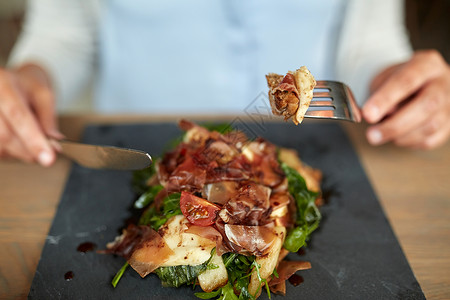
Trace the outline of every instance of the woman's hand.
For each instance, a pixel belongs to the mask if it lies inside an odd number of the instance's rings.
[[[433,50],[417,51],[408,62],[390,67],[379,74],[373,81],[371,87],[372,94],[362,109],[363,115],[367,122],[373,124],[367,131],[367,137],[369,142],[374,145],[378,145],[391,141],[397,145],[413,148],[428,149],[436,148],[446,142],[450,135],[450,67],[439,53]]]
[[[54,161],[56,156],[55,151],[48,141],[47,137],[52,137],[58,139],[62,138],[62,134],[58,131],[55,111],[54,94],[50,85],[47,75],[42,69],[35,65],[30,64],[15,70],[0,69],[0,157],[13,157],[28,162],[38,162],[44,166],[50,166]]]

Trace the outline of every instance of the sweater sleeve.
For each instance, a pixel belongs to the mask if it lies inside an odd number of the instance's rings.
[[[90,80],[95,68],[97,20],[97,16],[99,12],[97,1],[74,0],[70,1],[50,0],[29,0],[23,30],[12,52],[8,63],[8,67],[16,67],[26,63],[36,63],[48,72],[57,97],[57,106],[60,111],[70,106]]]
[[[388,66],[408,60],[412,54],[412,50],[404,22],[404,4],[402,0],[350,0],[347,4],[344,20],[337,50],[336,71],[337,77],[342,81],[347,83],[352,89],[359,105],[362,106],[368,97],[369,91],[369,86],[373,78],[381,71]]]

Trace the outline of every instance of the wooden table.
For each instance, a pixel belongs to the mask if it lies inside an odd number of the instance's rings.
[[[450,299],[450,143],[436,150],[426,152],[408,150],[389,145],[378,147],[370,147],[364,139],[365,125],[357,125],[343,123],[358,153],[363,165],[418,280],[425,294],[428,299]],[[0,161],[0,299],[26,299],[44,243],[62,193],[71,163],[63,158],[59,158],[54,166],[47,169],[14,161]],[[60,121],[62,131],[69,139],[78,139],[85,123],[151,122],[175,119],[168,117],[151,118],[143,116],[75,116],[61,116]]]

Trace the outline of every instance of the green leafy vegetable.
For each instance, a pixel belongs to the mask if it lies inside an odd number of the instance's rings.
[[[222,291],[222,288],[221,288],[216,291],[208,292],[203,292],[195,293],[195,296],[201,299],[210,299],[216,297],[220,295]]]
[[[167,222],[167,220],[176,215],[181,215],[182,213],[180,207],[180,201],[181,193],[173,193],[164,198],[161,205],[159,212],[154,206],[150,206],[142,215],[139,221],[139,225],[149,225],[155,230],[157,230],[163,225]]]
[[[156,173],[155,166],[155,159],[151,166],[147,168],[142,170],[138,170],[133,172],[132,182],[132,186],[136,193],[138,194],[142,194],[146,192],[148,188],[147,181]]]
[[[199,265],[195,266],[184,265],[176,266],[165,267],[161,267],[155,270],[155,272],[158,276],[162,282],[163,286],[178,287],[184,284],[194,284],[199,274],[206,270],[207,266],[207,262]]]
[[[228,282],[226,285],[221,288],[221,296],[217,299],[222,300],[238,300],[240,297],[239,298],[235,295],[234,290],[232,285]]]
[[[141,209],[147,206],[153,202],[156,195],[163,189],[163,185],[158,185],[154,186],[148,187],[147,191],[142,194],[136,201],[134,204],[134,208]]]
[[[196,266],[182,265],[178,266],[160,267],[154,271],[162,282],[164,286],[174,287],[178,287],[184,284],[194,284],[200,274],[209,268],[212,258],[215,254],[215,248],[213,248],[211,252],[210,258],[202,264]]]
[[[210,131],[216,131],[222,134],[225,134],[230,132],[234,130],[232,126],[228,123],[204,123],[200,125]]]
[[[279,278],[279,276],[276,270],[276,268],[274,268],[273,272],[272,277],[277,278]]]
[[[128,262],[125,262],[125,263],[121,268],[116,274],[113,279],[111,283],[112,283],[113,287],[115,288],[123,275],[125,271],[129,265]]]
[[[228,273],[228,283],[216,291],[208,293],[198,293],[194,294],[199,298],[204,299],[210,299],[219,296],[217,299],[221,300],[225,299],[240,300],[254,300],[256,295],[251,295],[248,289],[252,273],[255,271],[260,282],[260,289],[264,283],[266,286],[269,298],[270,298],[270,292],[268,289],[267,280],[260,277],[259,269],[260,267],[256,261],[255,256],[246,256],[234,253],[227,253],[221,256]],[[236,290],[239,294],[239,296],[234,295]]]
[[[256,261],[253,261],[252,265],[254,268],[254,269],[256,272],[257,277],[259,281],[259,286],[257,291],[256,294],[258,294],[262,286],[262,284],[265,284],[267,294],[270,300],[271,296],[267,280],[262,278],[259,270],[260,266]]]
[[[281,167],[285,174],[288,180],[289,192],[294,197],[297,209],[296,216],[295,227],[289,231],[284,243],[284,248],[292,252],[297,252],[306,242],[312,232],[318,227],[321,217],[319,210],[315,204],[315,200],[317,196],[317,193],[308,190],[304,179],[296,170],[288,166],[284,163],[281,163]]]
[[[211,263],[207,265],[207,270],[217,269],[220,267],[218,265]]]
[[[285,248],[289,251],[293,252],[297,252],[304,244],[305,246],[307,235],[307,231],[301,226],[297,226],[290,230],[289,231],[286,237],[284,244],[284,248]]]
[[[201,299],[211,299],[216,297],[219,296],[219,297],[215,299],[222,300],[234,300],[247,299],[236,296],[234,292],[233,286],[229,282],[224,286],[215,291],[209,292],[205,292],[195,293],[195,296]]]

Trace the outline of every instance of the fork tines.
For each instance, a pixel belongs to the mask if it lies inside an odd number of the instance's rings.
[[[304,117],[317,118],[339,119],[355,122],[361,122],[361,112],[357,105],[354,97],[349,87],[342,82],[332,81],[318,81],[314,91],[314,95],[308,110]]]

